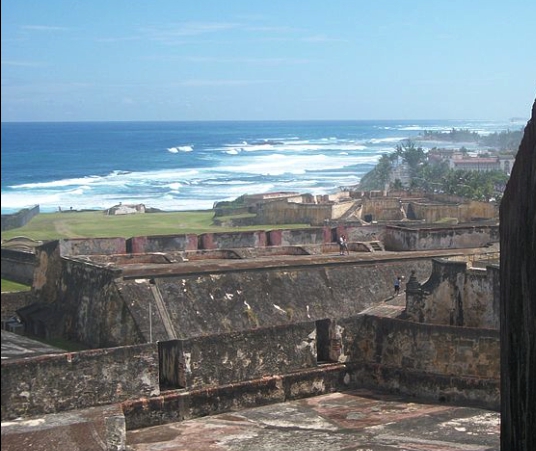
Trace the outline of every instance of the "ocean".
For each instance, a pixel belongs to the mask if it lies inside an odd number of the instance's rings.
[[[62,210],[106,209],[118,204],[140,204],[167,211],[179,211],[211,209],[215,202],[235,199],[241,195],[283,191],[301,193],[326,194],[357,184],[363,175],[372,169],[382,154],[393,152],[400,142],[409,138],[426,150],[433,147],[465,147],[473,151],[474,144],[420,141],[419,136],[425,131],[448,131],[453,128],[474,131],[482,134],[521,129],[527,124],[521,120],[485,121],[410,120],[364,121],[234,121],[202,122],[103,122],[21,123],[1,122],[1,156],[2,166],[1,209],[3,214],[12,213],[24,208],[39,205],[41,213]]]

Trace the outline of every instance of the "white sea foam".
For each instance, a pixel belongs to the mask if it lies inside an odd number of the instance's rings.
[[[142,172],[116,171],[101,177],[96,176],[27,184],[11,187],[12,191],[2,193],[2,206],[5,211],[39,203],[42,211],[54,211],[59,207],[66,210],[72,206],[76,209],[101,209],[108,208],[120,202],[127,203],[144,203],[157,209],[161,205],[170,210],[185,208],[185,197],[191,197],[201,202],[193,202],[196,208],[211,208],[215,201],[241,195],[245,192],[252,193],[260,193],[273,189],[289,191],[296,191],[296,187],[312,193],[325,193],[342,184],[354,184],[358,182],[358,176],[338,172],[346,168],[366,164],[374,164],[379,158],[378,153],[367,153],[331,152],[327,154],[252,154],[249,158],[241,160],[238,164],[220,166],[215,168],[175,169]],[[251,177],[265,177],[276,178],[286,174],[292,178],[267,183]],[[319,171],[334,171],[322,175]],[[205,203],[200,201],[208,197]]]
[[[171,153],[185,152],[189,152],[193,151],[193,147],[191,146],[185,145],[187,146],[179,146],[168,148],[167,150]]]
[[[292,141],[286,140],[279,140],[281,141],[272,140],[265,142],[252,144],[245,142],[241,144],[227,144],[223,147],[215,150],[220,150],[229,153],[235,154],[239,151],[252,152],[268,151],[287,152],[315,152],[329,150],[350,150],[357,151],[367,149],[367,146],[362,143],[357,142],[353,140],[338,140],[335,138],[325,138],[317,141],[309,140],[296,140]]]
[[[397,128],[397,130],[406,131],[421,131],[425,129],[423,126],[416,125],[412,125],[410,126],[405,126]]]
[[[401,142],[406,138],[400,137],[391,137],[387,138],[374,138],[369,140],[368,142],[372,144],[391,143],[396,143]]]

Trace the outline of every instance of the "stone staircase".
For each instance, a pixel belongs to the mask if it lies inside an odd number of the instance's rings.
[[[382,245],[381,242],[377,241],[372,241],[367,243],[372,252],[380,252],[385,250]]]
[[[362,203],[360,202],[354,202],[353,205],[338,219],[341,221],[352,219],[362,221],[361,217],[361,213]]]

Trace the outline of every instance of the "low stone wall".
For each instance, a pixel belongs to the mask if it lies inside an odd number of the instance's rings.
[[[199,236],[200,249],[217,249],[226,248],[263,247],[267,244],[266,239],[266,235],[264,231],[242,231],[240,232],[231,232],[209,233],[203,234]]]
[[[430,325],[365,315],[334,321],[327,319],[283,326],[141,345],[43,356],[2,362],[2,421],[19,417],[26,417],[123,402],[129,427],[142,427],[230,410],[317,395],[332,391],[363,387],[405,394],[420,398],[472,404],[487,408],[499,408],[499,331]]]
[[[275,246],[299,246],[335,243],[341,234],[346,234],[350,242],[369,241],[380,241],[383,236],[384,226],[378,225],[363,226],[359,225],[353,226],[343,225],[345,226],[300,228],[296,229],[276,229],[265,231],[221,232],[206,233],[199,235],[191,234],[156,236],[142,236],[127,239],[127,253],[136,253],[167,252],[226,249],[260,248]]]
[[[11,317],[16,316],[16,311],[21,308],[25,307],[35,302],[33,292],[29,291],[22,291],[24,292],[2,293],[1,296],[1,315],[2,319],[10,318]]]
[[[309,322],[233,333],[224,335],[213,335],[182,340],[173,340],[159,343],[161,379],[169,388],[180,388],[197,389],[209,386],[220,386],[260,378],[274,374],[285,374],[316,366],[317,352],[315,322]]]
[[[25,208],[13,214],[1,214],[1,231],[5,231],[13,229],[22,227],[25,225],[38,214],[40,213],[40,209],[39,204],[31,208]]]
[[[64,239],[60,240],[60,252],[62,256],[91,255],[103,255],[122,254],[126,253],[126,240],[123,238],[81,238],[79,239]]]
[[[498,330],[475,328],[462,328],[450,326],[417,323],[390,318],[365,315],[360,315],[357,319],[353,318],[337,321],[342,330],[343,351],[341,360],[356,361],[378,364],[403,371],[409,371],[449,376],[456,375],[471,379],[492,379],[498,382],[500,378],[500,338]]]
[[[30,252],[1,248],[1,277],[4,279],[31,286],[33,284],[34,276],[34,272],[38,264],[37,258],[35,252]]]
[[[2,361],[1,413],[3,421],[20,417],[28,417],[120,402],[125,400],[156,396],[160,394],[158,373],[157,344],[146,345],[117,348],[112,348],[52,355],[14,360]]]
[[[343,234],[347,235],[349,243],[356,242],[361,242],[378,241],[383,242],[383,239],[385,231],[385,225],[372,224],[371,225],[357,226],[347,226],[349,225],[339,226],[334,228],[337,237]]]
[[[434,204],[430,202],[410,202],[408,210],[408,218],[424,220],[427,223],[434,223],[445,218],[456,218],[460,223],[478,220],[498,218],[498,208],[494,203],[462,200],[454,204],[449,205],[443,204]]]
[[[307,228],[305,229],[280,229],[269,231],[267,233],[267,241],[269,245],[275,246],[279,246],[283,245],[286,246],[312,244],[319,244],[328,243],[335,240],[333,238],[331,229],[327,228]]]
[[[283,375],[271,375],[259,379],[220,386],[212,386],[194,390],[168,391],[157,397],[127,401],[123,403],[123,409],[127,430],[136,429],[186,420],[233,411],[315,396],[351,388],[349,384],[344,382],[350,378],[346,376],[347,365],[338,364],[319,368],[314,368]]]
[[[127,239],[127,251],[131,253],[166,252],[173,251],[194,250],[198,250],[198,236],[194,234],[177,234],[179,235],[144,236],[140,236]]]
[[[464,226],[437,228],[409,228],[389,225],[385,227],[384,240],[384,245],[386,250],[393,251],[409,251],[449,249],[474,248],[483,247],[491,243],[497,243],[499,239],[499,226]]]
[[[316,204],[295,203],[285,199],[267,202],[259,205],[257,211],[257,221],[261,224],[309,224],[313,226],[322,226],[326,220],[330,220],[334,216],[333,211],[334,203]]]

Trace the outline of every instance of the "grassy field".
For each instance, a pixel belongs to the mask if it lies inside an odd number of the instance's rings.
[[[29,291],[31,287],[25,285],[10,281],[2,279],[1,282],[1,292],[3,293],[8,292],[12,292]]]
[[[250,230],[266,230],[282,228],[299,228],[310,227],[305,224],[266,225],[243,227],[221,227],[213,224],[213,210],[202,210],[198,211],[155,213],[109,216],[100,211],[40,213],[23,227],[2,232],[0,237],[4,240],[20,236],[43,241],[65,238],[119,237],[128,238],[137,236],[182,234],[189,233],[199,234],[208,232]]]

